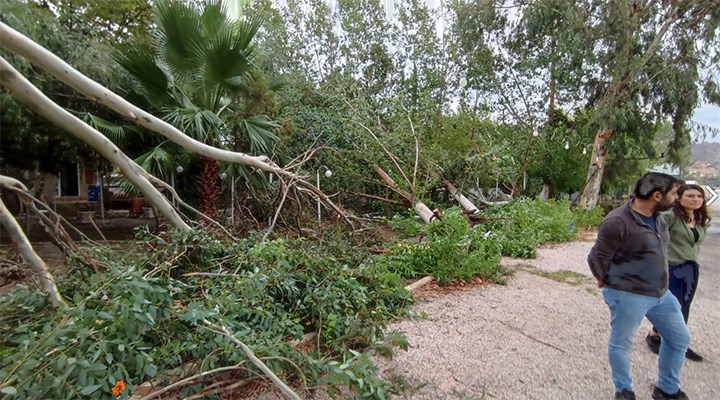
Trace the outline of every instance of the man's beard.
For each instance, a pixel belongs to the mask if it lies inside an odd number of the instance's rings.
[[[655,213],[665,211],[670,209],[674,206],[675,202],[676,201],[672,201],[670,202],[661,202],[656,204],[653,209],[653,213]]]

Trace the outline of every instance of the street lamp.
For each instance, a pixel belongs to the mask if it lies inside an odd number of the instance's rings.
[[[317,169],[316,174],[316,186],[319,192],[320,190],[320,173],[321,169],[325,168],[324,176],[329,179],[332,175],[332,171],[326,166],[322,165]],[[318,195],[317,202],[317,214],[318,224],[322,223],[321,222],[321,203],[320,198]]]
[[[175,173],[171,173],[171,186],[174,192],[175,192]],[[183,173],[184,169],[181,165],[177,164],[175,170],[178,174]],[[173,206],[177,207],[176,195],[173,192],[172,197],[172,200]]]
[[[459,81],[459,85],[460,89],[464,89],[467,85],[468,82],[466,77],[464,76],[462,76]]]

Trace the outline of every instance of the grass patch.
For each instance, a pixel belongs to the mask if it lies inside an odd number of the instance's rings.
[[[584,284],[588,284],[593,282],[593,279],[583,274],[573,271],[568,270],[550,271],[545,271],[528,264],[518,264],[516,267],[517,269],[558,282],[568,284],[572,286],[580,286]]]

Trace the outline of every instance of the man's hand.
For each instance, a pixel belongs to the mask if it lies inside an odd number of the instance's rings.
[[[598,288],[603,288],[605,284],[606,283],[602,280],[598,280],[600,279],[596,280],[596,284]]]

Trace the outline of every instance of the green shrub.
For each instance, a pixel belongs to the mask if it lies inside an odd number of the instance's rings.
[[[143,279],[141,273],[131,268],[124,271],[114,267],[110,272],[92,275],[86,284],[75,285],[73,298],[74,306],[66,310],[53,310],[38,294],[21,290],[0,298],[1,325],[0,344],[3,354],[0,375],[1,385],[16,393],[16,398],[39,398],[70,399],[88,397],[104,399],[116,398],[110,392],[117,381],[136,382],[155,376],[158,370],[157,363],[149,353],[164,340],[158,334],[160,327],[168,317],[172,298],[167,284],[156,279]],[[68,294],[70,281],[59,287]],[[119,398],[127,398],[126,392]]]
[[[391,248],[387,253],[377,257],[375,261],[379,268],[407,277],[415,278],[427,275],[431,275],[443,284],[455,279],[469,280],[476,276],[494,282],[501,282],[504,272],[500,265],[500,244],[494,236],[485,237],[485,231],[471,227],[463,215],[455,208],[446,211],[442,220],[434,222],[422,228],[421,235],[425,241],[421,243],[400,243]]]
[[[523,200],[514,201],[506,205],[491,207],[487,212],[488,222],[485,227],[492,231],[498,238],[501,244],[502,254],[510,257],[533,258],[537,256],[536,248],[538,244],[546,242],[565,242],[573,239],[577,233],[574,216],[569,207],[568,200],[556,201]]]
[[[573,211],[574,219],[575,223],[578,228],[591,228],[599,226],[604,218],[605,214],[603,207],[597,206],[589,210],[580,209],[576,209]]]
[[[421,234],[423,230],[423,225],[418,216],[414,212],[406,215],[400,214],[396,214],[388,221],[388,225],[392,228],[392,230],[402,238],[405,239],[417,236]]]

